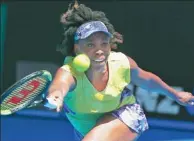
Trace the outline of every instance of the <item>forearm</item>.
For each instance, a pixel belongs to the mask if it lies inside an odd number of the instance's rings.
[[[59,68],[54,79],[52,83],[49,88],[48,92],[51,93],[53,93],[55,91],[59,91],[64,98],[65,96],[68,92],[70,89],[72,82],[72,80],[70,76],[69,77],[69,73],[65,72],[64,70],[60,68],[60,70]]]
[[[186,105],[194,105],[194,96],[192,96],[192,94],[188,92],[179,92],[174,89],[167,84],[163,81],[157,76],[154,74],[150,72],[145,71],[138,67],[136,63],[133,59],[129,58],[128,58],[130,63],[131,77],[130,75],[131,83],[132,83],[140,87],[152,92],[157,92],[161,94],[163,94],[176,100],[179,104]]]
[[[49,88],[48,93],[50,94],[56,91],[59,91],[61,93],[62,97],[65,97],[69,90],[69,88],[67,87],[68,86],[62,83],[61,84],[57,83],[59,84],[54,83],[53,82]]]
[[[149,76],[150,77],[148,83],[147,83],[148,85],[147,86],[148,90],[154,92],[158,92],[165,95],[170,97],[174,99],[175,99],[177,95],[177,91],[171,87],[162,80],[160,79],[162,78],[160,78],[154,74],[150,73]]]

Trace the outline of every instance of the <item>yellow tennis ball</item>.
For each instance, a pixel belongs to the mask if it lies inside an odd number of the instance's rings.
[[[73,66],[77,71],[81,72],[85,72],[90,66],[90,60],[87,55],[83,54],[79,54],[81,55],[77,55],[73,60]]]

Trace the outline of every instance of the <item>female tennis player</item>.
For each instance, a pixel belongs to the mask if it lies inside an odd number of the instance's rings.
[[[126,86],[131,83],[153,92],[159,92],[174,99],[179,103],[183,105],[189,105],[194,98],[190,92],[179,92],[170,87],[157,76],[155,74],[142,70],[133,59],[120,52],[114,52],[110,49],[115,49],[118,43],[122,43],[123,39],[121,35],[114,30],[113,26],[106,17],[104,13],[99,11],[94,11],[82,4],[78,5],[77,3],[73,5],[70,5],[68,11],[62,16],[61,21],[64,27],[64,39],[58,49],[60,51],[66,56],[65,63],[62,67],[59,68],[49,89],[48,99],[51,99],[56,106],[58,113],[64,106],[67,110],[66,115],[70,122],[74,127],[77,140],[90,141],[132,141],[137,139],[141,133],[148,129],[148,124],[144,113],[142,109],[131,92]],[[88,56],[91,63],[89,69],[85,72],[78,72],[72,65],[72,58],[82,53]]]

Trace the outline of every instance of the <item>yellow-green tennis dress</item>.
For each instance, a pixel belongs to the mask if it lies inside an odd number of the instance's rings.
[[[95,126],[97,119],[105,113],[113,111],[119,108],[124,105],[128,104],[132,104],[136,102],[136,98],[132,95],[125,98],[121,100],[121,94],[123,90],[130,82],[130,65],[128,59],[124,54],[115,52],[111,52],[108,59],[109,73],[109,77],[107,85],[104,90],[100,92],[95,89],[88,79],[84,73],[77,72],[72,66],[73,57],[69,57],[65,60],[65,64],[61,67],[69,72],[76,78],[77,82],[76,88],[72,91],[68,93],[64,100],[64,101],[68,108],[72,110],[73,112],[66,113],[66,115],[69,120],[76,130],[80,132],[84,136]]]

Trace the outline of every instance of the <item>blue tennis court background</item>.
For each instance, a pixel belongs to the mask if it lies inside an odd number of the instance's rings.
[[[70,124],[66,117],[62,116],[55,112],[38,110],[23,110],[12,116],[1,117],[1,141],[55,141],[53,140],[60,141],[74,141],[73,127]],[[168,120],[162,120],[150,118],[147,119],[150,125],[150,129],[141,135],[138,141],[194,141],[194,127],[192,122],[180,122]]]

